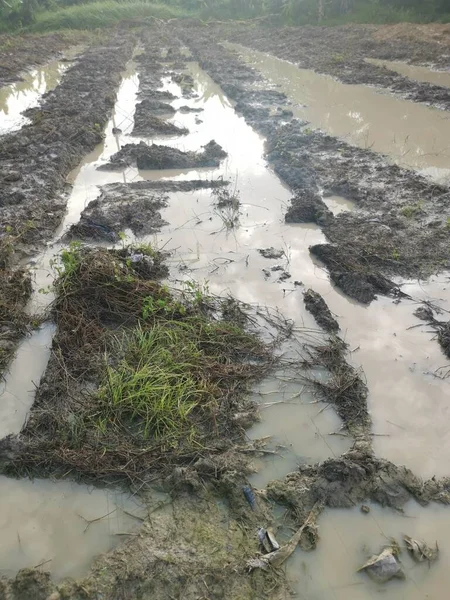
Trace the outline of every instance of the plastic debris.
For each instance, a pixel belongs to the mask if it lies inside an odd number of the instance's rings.
[[[431,548],[424,542],[420,540],[416,540],[404,534],[404,539],[406,547],[409,552],[414,559],[418,562],[422,562],[426,560],[430,562],[436,560],[438,556],[439,552],[439,547],[436,541],[435,548]]]
[[[257,532],[259,541],[262,549],[267,553],[269,553],[279,549],[281,547],[276,540],[274,534],[270,529],[266,529],[262,527],[260,527]]]
[[[384,583],[394,578],[404,579],[405,575],[399,563],[396,558],[396,554],[398,553],[398,549],[392,546],[388,546],[381,553],[370,558],[358,571],[364,570],[372,579],[378,583]]]
[[[252,510],[255,510],[256,506],[256,498],[254,493],[250,486],[244,486],[243,488],[243,492],[246,499],[250,506],[251,506]]]
[[[288,559],[295,550],[305,529],[309,527],[315,527],[315,520],[320,513],[323,507],[323,503],[316,503],[303,524],[286,544],[273,551],[258,558],[250,559],[247,563],[247,567],[250,571],[258,568],[266,570],[271,566],[274,567],[278,567]]]

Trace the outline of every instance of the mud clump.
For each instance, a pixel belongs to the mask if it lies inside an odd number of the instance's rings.
[[[371,421],[368,410],[367,403],[368,390],[361,371],[356,369],[346,361],[347,345],[338,337],[333,335],[324,344],[315,346],[309,350],[309,357],[305,361],[304,365],[311,369],[311,374],[306,374],[303,378],[319,396],[324,401],[333,405],[348,432],[367,446],[371,447],[370,436],[370,429]],[[329,377],[324,380],[316,375],[313,371],[318,367],[324,369],[329,373]]]
[[[322,261],[329,270],[331,281],[345,293],[350,297],[362,303],[367,304],[375,299],[377,293],[385,294],[389,294],[398,289],[396,285],[385,277],[364,264],[360,257],[356,260],[352,255],[340,247],[327,244],[319,244],[310,247],[310,252]]]
[[[303,517],[311,510],[315,503],[319,501],[332,508],[349,508],[368,500],[399,510],[412,498],[424,505],[433,502],[449,503],[450,479],[423,481],[406,468],[397,466],[387,460],[376,458],[372,454],[359,451],[356,446],[340,458],[333,458],[315,465],[302,465],[297,472],[289,474],[284,481],[274,481],[269,484],[267,490],[270,498],[290,508]]]
[[[104,170],[111,170],[122,169],[131,166],[135,166],[139,169],[146,170],[177,169],[186,169],[206,167],[218,167],[222,159],[227,156],[226,152],[213,140],[203,147],[203,151],[198,153],[190,151],[186,152],[167,146],[155,145],[157,144],[148,145],[143,142],[139,144],[127,144],[118,152],[112,156],[109,163],[98,168]]]
[[[323,226],[328,220],[333,219],[333,215],[329,210],[319,195],[309,190],[304,191],[297,191],[296,195],[291,201],[291,205],[286,213],[285,218],[286,223],[315,223]]]
[[[145,188],[140,190],[124,184],[115,187],[103,190],[101,195],[87,206],[81,214],[80,221],[72,226],[64,237],[66,239],[80,238],[82,239],[118,241],[120,232],[130,229],[136,235],[144,235],[154,233],[160,230],[166,223],[162,218],[159,210],[167,205],[168,197],[163,194],[155,193]]]
[[[189,131],[185,128],[179,127],[174,124],[141,110],[136,109],[135,122],[132,135],[136,136],[175,135],[186,135]]]
[[[311,289],[310,289],[305,292],[303,297],[306,309],[313,315],[318,325],[328,332],[337,332],[339,329],[339,325],[336,319],[333,317],[331,312],[321,295]]]
[[[418,318],[427,322],[437,333],[437,339],[445,355],[450,359],[450,321],[441,321],[436,318],[431,307],[425,304],[414,311],[414,315]]]

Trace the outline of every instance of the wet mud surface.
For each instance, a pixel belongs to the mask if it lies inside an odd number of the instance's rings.
[[[258,543],[257,529],[274,527],[282,542],[281,555],[288,550],[293,531],[299,531],[299,547],[306,551],[326,544],[314,522],[300,530],[312,513],[369,503],[401,511],[412,502],[450,504],[449,478],[420,478],[411,470],[376,454],[370,389],[349,345],[343,317],[315,289],[307,289],[299,279],[298,260],[283,235],[311,238],[309,256],[326,269],[334,286],[366,307],[378,297],[407,298],[397,277],[421,277],[449,267],[448,188],[389,162],[386,158],[315,130],[295,118],[288,97],[239,59],[239,55],[219,45],[216,28],[168,26],[139,33],[144,52],[137,58],[139,88],[133,91],[138,105],[123,117],[127,130],[113,119],[112,137],[107,133],[108,153],[95,155],[89,172],[101,173],[101,184],[81,197],[79,209],[66,216],[59,256],[48,315],[57,326],[48,361],[25,424],[0,441],[0,470],[5,475],[69,477],[100,485],[120,482],[143,499],[152,485],[171,499],[142,518],[136,531],[116,532],[127,540],[111,553],[100,556],[87,577],[57,584],[40,568],[20,571],[16,577],[0,579],[0,596],[16,599],[130,598],[259,600],[291,597],[286,582],[277,571],[248,570],[268,549]],[[18,277],[23,295],[14,299],[21,316],[32,290],[26,272],[12,270],[18,256],[49,238],[65,211],[65,178],[71,168],[100,141],[112,110],[121,75],[136,40],[119,36],[103,47],[87,51],[40,108],[30,112],[33,124],[8,137],[2,150],[5,234],[26,226],[17,241],[17,257],[5,253],[4,277]],[[249,390],[272,374],[277,387],[292,386],[293,398],[274,407],[281,411],[302,393],[334,412],[338,429],[327,435],[343,436],[343,446],[326,442],[325,460],[295,460],[294,471],[256,489],[248,483],[256,459],[275,458],[286,449],[247,436],[246,429],[257,419],[259,410]],[[280,210],[277,236],[262,206],[264,191],[257,188],[250,199],[228,184],[226,160],[234,158],[214,131],[200,142],[189,138],[197,117],[194,59],[221,89],[220,104],[236,110],[266,141],[266,161],[287,187],[275,187]],[[206,265],[220,291],[233,279],[256,271],[245,271],[255,261],[262,285],[273,285],[272,300],[290,296],[312,314],[302,327],[259,305],[258,282],[247,303],[211,294],[196,281],[184,279],[184,287],[173,289],[164,281],[176,264],[176,277],[202,268],[204,239],[213,240],[214,260]],[[148,394],[142,410],[121,401],[138,391],[128,373],[146,377],[146,368],[166,366],[183,359],[182,367],[164,393],[169,400],[172,388],[186,385],[185,411],[166,421],[147,421]],[[449,326],[438,313],[424,308],[418,316],[435,328],[445,351]],[[161,230],[167,236],[160,252],[148,243]],[[155,331],[162,335],[164,352],[152,355]],[[359,48],[361,31],[349,32],[349,48]],[[191,227],[182,222],[183,202],[189,203]],[[253,248],[241,250],[237,241],[248,235]],[[181,262],[176,255],[180,239],[188,248]],[[178,128],[173,142],[161,124]],[[125,379],[130,395],[114,395]],[[90,241],[90,245],[63,246],[68,240]],[[348,203],[343,210],[334,207],[331,197]],[[175,236],[173,257],[163,248]],[[424,52],[433,53],[433,42],[423,42]],[[177,237],[184,226],[194,237]],[[128,144],[130,133],[145,140]],[[189,71],[184,45],[191,51]],[[182,423],[180,430],[171,430],[173,421]],[[31,203],[40,189],[42,202]],[[260,219],[244,219],[254,210]],[[253,174],[267,168],[255,163]],[[326,287],[334,303],[337,293]],[[135,241],[125,242],[124,231]],[[6,314],[6,327],[14,321]]]
[[[84,42],[89,39],[89,35],[80,33],[62,34],[55,33],[39,36],[28,35],[18,36],[0,35],[0,86],[16,81],[20,81],[22,72],[27,70],[31,67],[43,64],[60,53],[69,46],[75,43]]]
[[[444,32],[435,40],[431,39],[423,40],[414,35],[414,26],[401,31],[389,33],[389,27],[379,27],[371,25],[350,25],[338,27],[322,27],[285,28],[249,26],[244,26],[234,27],[225,33],[229,39],[293,62],[302,68],[310,69],[333,76],[347,84],[363,84],[376,86],[415,102],[423,102],[445,110],[450,110],[449,89],[446,87],[426,82],[416,82],[393,71],[386,67],[369,63],[367,58],[405,61],[409,63],[433,65],[438,69],[449,70],[448,47],[448,36]],[[341,42],[345,38],[345,47]]]
[[[448,187],[434,183],[412,171],[390,164],[387,159],[371,151],[354,147],[341,140],[309,128],[307,124],[291,117],[285,109],[287,98],[275,90],[260,89],[256,92],[251,88],[255,83],[262,89],[261,76],[211,39],[209,31],[201,30],[198,35],[202,41],[191,41],[190,46],[201,64],[237,102],[236,109],[243,114],[249,124],[266,137],[266,157],[278,176],[297,194],[286,214],[287,222],[318,222],[332,245],[328,250],[322,247],[311,250],[329,267],[333,282],[352,298],[364,303],[372,301],[379,292],[384,294],[397,289],[385,276],[426,277],[436,269],[447,269],[450,264],[449,242],[450,230],[444,217],[450,200]],[[338,194],[352,200],[360,210],[342,213],[334,217],[327,209],[320,197],[320,189],[326,195]]]
[[[189,169],[201,167],[218,167],[226,155],[222,148],[212,139],[208,144],[206,144],[201,152],[184,151],[179,149],[163,145],[153,144],[149,145],[144,142],[137,144],[127,144],[120,149],[117,153],[113,155],[108,163],[100,167],[101,170],[120,170],[132,166],[134,166],[141,170]]]

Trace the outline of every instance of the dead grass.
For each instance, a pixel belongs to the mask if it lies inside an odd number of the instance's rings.
[[[76,244],[63,253],[55,288],[57,296],[53,306],[53,313],[58,327],[48,368],[20,442],[20,451],[14,460],[13,471],[46,474],[69,474],[104,481],[126,479],[135,483],[147,481],[157,472],[190,463],[204,456],[226,451],[242,438],[243,433],[236,416],[244,411],[253,414],[256,408],[246,399],[246,393],[252,383],[265,375],[275,364],[274,343],[264,343],[254,332],[254,322],[237,302],[212,297],[194,284],[177,293],[156,280],[167,272],[161,254],[148,247],[117,250],[85,249]]]

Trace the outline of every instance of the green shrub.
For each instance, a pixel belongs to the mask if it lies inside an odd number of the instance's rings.
[[[46,11],[38,14],[36,23],[30,27],[31,31],[42,32],[63,29],[94,29],[112,26],[123,20],[136,20],[154,17],[161,19],[167,19],[185,15],[181,9],[163,4],[155,4],[147,2],[117,2],[109,0],[107,1],[73,5],[53,11]]]

